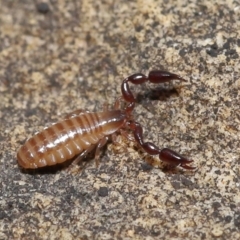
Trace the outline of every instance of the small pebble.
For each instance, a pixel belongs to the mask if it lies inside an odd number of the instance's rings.
[[[41,2],[37,4],[37,11],[40,13],[45,14],[49,12],[50,11],[49,6],[48,4],[44,2]]]
[[[105,197],[108,196],[108,188],[106,187],[100,187],[98,191],[98,195],[101,197]]]

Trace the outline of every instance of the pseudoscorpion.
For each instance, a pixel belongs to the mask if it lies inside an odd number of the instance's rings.
[[[79,155],[75,161],[76,162],[95,148],[95,160],[98,165],[100,150],[106,143],[109,137],[115,138],[116,133],[125,129],[131,130],[135,140],[149,155],[158,155],[161,160],[171,165],[176,166],[191,170],[196,168],[187,164],[194,162],[168,148],[160,149],[154,144],[150,142],[145,142],[143,138],[143,130],[140,124],[133,119],[132,112],[135,106],[136,99],[129,88],[129,82],[133,84],[142,84],[148,81],[156,84],[170,81],[174,79],[187,81],[179,76],[169,72],[156,70],[150,72],[148,76],[138,73],[130,76],[123,80],[121,87],[122,97],[116,101],[113,111],[106,108],[101,112],[92,112],[80,110],[76,110],[70,114],[63,120],[58,122],[38,133],[26,141],[24,145],[20,147],[17,153],[18,164],[23,168],[32,169],[59,164]],[[126,108],[120,110],[120,105],[121,98],[127,102]]]

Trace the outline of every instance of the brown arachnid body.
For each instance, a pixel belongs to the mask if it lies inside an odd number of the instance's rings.
[[[127,103],[126,107],[122,110],[119,109],[119,99],[116,101],[114,109],[95,113],[86,111],[78,110],[70,114],[63,120],[58,122],[38,133],[26,141],[24,145],[20,147],[17,154],[18,164],[23,168],[32,169],[59,164],[79,155],[75,161],[76,162],[96,147],[95,160],[98,165],[100,150],[106,143],[109,138],[123,129],[132,130],[135,141],[150,155],[158,155],[161,160],[171,165],[176,166],[191,170],[196,168],[188,165],[188,164],[194,161],[186,158],[168,148],[160,149],[154,144],[150,142],[145,142],[143,138],[143,130],[140,124],[133,119],[132,112],[135,106],[136,100],[131,91],[128,83],[137,84],[142,84],[148,81],[156,84],[170,81],[174,79],[185,81],[186,80],[175,74],[169,72],[156,70],[150,72],[148,76],[138,73],[130,76],[123,80],[121,87],[122,97]]]

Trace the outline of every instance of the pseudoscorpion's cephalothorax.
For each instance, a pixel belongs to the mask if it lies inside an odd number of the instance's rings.
[[[19,165],[24,168],[31,169],[54,165],[64,162],[78,155],[76,162],[95,148],[95,158],[97,164],[98,162],[101,148],[105,145],[111,135],[113,140],[116,133],[127,129],[132,131],[135,140],[149,155],[158,155],[161,160],[174,166],[180,166],[186,169],[196,169],[188,164],[194,161],[186,158],[168,148],[160,149],[154,144],[150,142],[145,142],[143,138],[143,130],[140,124],[133,119],[132,112],[135,106],[136,100],[131,91],[128,83],[137,84],[142,84],[148,81],[152,83],[162,83],[177,79],[182,81],[186,81],[178,75],[164,71],[150,71],[148,77],[140,73],[134,74],[128,77],[123,81],[121,86],[122,96],[121,98],[127,102],[127,106],[123,110],[119,109],[121,99],[118,99],[113,110],[104,109],[102,112],[91,112],[80,110],[75,111],[70,114],[63,120],[58,122],[38,133],[26,141],[26,143],[18,149],[17,157]]]

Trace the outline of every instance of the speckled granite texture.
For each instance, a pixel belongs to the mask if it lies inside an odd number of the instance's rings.
[[[115,1],[111,0],[99,1],[84,0],[80,1],[49,0],[42,4],[33,0],[17,1],[0,0],[0,170],[0,239],[216,239],[240,239],[240,92],[240,66],[239,62],[240,46],[240,6],[238,1],[172,1]],[[93,160],[86,161],[77,169],[53,169],[31,172],[20,171],[16,161],[16,151],[26,138],[50,123],[62,118],[65,114],[78,108],[99,111],[105,102],[112,104],[120,94],[120,85],[125,76],[137,72],[147,73],[152,69],[164,69],[179,74],[187,79],[187,84],[176,81],[156,87],[149,84],[135,89],[141,93],[134,117],[143,125],[145,138],[162,147],[169,147],[195,160],[197,171],[185,171],[179,168],[170,170],[156,158],[149,157],[132,142],[124,140],[117,146],[109,144],[101,156],[101,164],[97,169]]]

